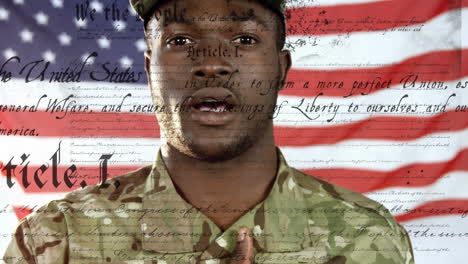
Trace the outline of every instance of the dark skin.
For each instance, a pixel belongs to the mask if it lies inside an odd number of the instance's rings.
[[[187,22],[150,19],[147,30],[150,50],[145,53],[148,78],[154,104],[163,105],[172,110],[194,96],[203,89],[202,98],[213,96],[217,99],[228,96],[234,98],[235,105],[264,105],[263,109],[252,116],[252,111],[240,111],[230,114],[198,112],[189,106],[187,111],[172,111],[156,114],[161,130],[163,160],[180,195],[196,208],[211,208],[202,212],[224,231],[239,219],[245,212],[261,202],[267,197],[275,178],[277,169],[277,156],[273,134],[273,124],[271,116],[281,84],[274,91],[266,92],[252,87],[253,80],[260,80],[264,83],[283,83],[291,64],[290,52],[279,49],[277,43],[279,22],[274,13],[254,1],[187,0],[177,2],[177,10],[184,10],[184,18],[206,17],[203,22],[196,19]],[[243,257],[230,263],[252,263],[248,260],[253,257],[252,237],[248,228],[240,228],[238,237],[245,237],[238,245],[236,254]],[[213,56],[198,56],[193,59],[188,56],[190,49],[204,49],[221,47],[226,52],[222,57],[217,53]],[[220,18],[233,13],[240,14],[255,14],[252,19],[245,21],[237,21],[216,19],[208,20],[209,14],[217,14]],[[159,7],[161,10],[173,8],[171,1]],[[235,208],[240,210],[225,212],[222,208]],[[198,84],[193,87],[185,85],[194,81]],[[224,86],[228,82],[234,84]]]

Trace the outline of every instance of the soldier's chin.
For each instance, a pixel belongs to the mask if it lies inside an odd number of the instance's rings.
[[[252,142],[248,136],[241,136],[243,137],[238,137],[234,140],[230,142],[223,142],[215,143],[211,142],[210,144],[197,143],[189,145],[190,152],[194,158],[205,161],[210,162],[221,162],[225,161],[230,160],[240,155],[246,151],[252,146]]]

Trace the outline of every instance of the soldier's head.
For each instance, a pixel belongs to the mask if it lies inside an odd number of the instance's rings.
[[[171,147],[194,158],[209,161],[227,160],[237,156],[256,144],[272,144],[273,124],[271,117],[275,108],[278,91],[282,88],[291,64],[290,53],[283,49],[285,34],[284,19],[282,13],[284,0],[159,0],[131,0],[145,23],[148,50],[145,54],[148,79],[153,101],[160,109],[164,106],[165,110],[156,112],[161,131],[161,138]]]

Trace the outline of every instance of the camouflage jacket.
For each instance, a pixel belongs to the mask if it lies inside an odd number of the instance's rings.
[[[391,264],[414,264],[412,249],[408,235],[383,206],[359,194],[308,175],[288,166],[279,149],[278,170],[274,184],[267,198],[245,214],[224,232],[199,210],[194,208],[177,193],[159,152],[154,164],[112,179],[108,188],[92,186],[69,193],[64,199],[52,201],[21,221],[4,256],[5,263],[159,263],[225,263],[236,246],[236,232],[242,225],[251,228],[254,238],[255,263],[266,263]]]

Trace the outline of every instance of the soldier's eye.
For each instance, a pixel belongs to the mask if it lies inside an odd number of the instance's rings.
[[[245,45],[250,45],[258,43],[258,40],[254,37],[247,35],[242,35],[237,37],[232,40],[232,43],[236,44]]]
[[[188,37],[182,36],[179,36],[172,38],[167,41],[167,43],[168,45],[181,46],[193,44],[193,40]]]

